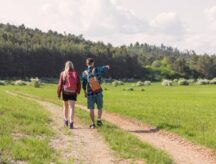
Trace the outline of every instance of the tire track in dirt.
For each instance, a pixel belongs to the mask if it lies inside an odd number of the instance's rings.
[[[58,106],[52,103],[51,103],[33,98],[31,95],[26,95],[22,94],[22,95],[6,91],[9,94],[16,96],[20,96],[27,99],[35,101],[39,104],[51,114],[51,118],[52,120],[50,126],[55,131],[55,136],[51,140],[50,145],[55,149],[58,154],[59,152],[61,162],[68,163],[68,159],[71,159],[71,163],[97,164],[101,164],[122,163],[129,163],[130,161],[120,159],[114,156],[113,152],[109,149],[108,145],[104,143],[104,141],[101,136],[99,136],[95,130],[90,129],[83,125],[76,119],[75,122],[75,129],[71,130],[65,128],[63,124],[63,116],[62,109]]]
[[[180,164],[216,164],[216,157],[212,150],[209,149],[199,145],[194,144],[173,133],[158,129],[149,125],[146,125],[136,120],[130,119],[123,116],[117,115],[119,114],[113,113],[103,112],[103,119],[116,125],[120,128],[123,129],[136,136],[141,140],[150,144],[159,149],[166,151],[173,159],[175,163]],[[86,107],[82,105],[77,105],[78,108],[88,111]]]

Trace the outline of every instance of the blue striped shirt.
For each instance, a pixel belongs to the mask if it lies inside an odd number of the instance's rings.
[[[102,83],[102,75],[109,69],[105,66],[101,66],[103,67],[88,67],[82,74],[82,87],[84,91],[88,90],[87,91],[88,96],[92,96],[96,94],[98,94],[102,92],[102,90],[98,93],[92,93],[89,83],[87,79],[87,75],[86,75],[85,71],[88,71],[88,74],[91,74],[93,69],[94,68],[95,68],[94,75],[96,77],[100,84]]]

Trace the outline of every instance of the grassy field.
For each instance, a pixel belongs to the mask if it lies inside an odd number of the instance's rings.
[[[20,161],[24,161],[28,163],[49,163],[55,161],[55,157],[57,156],[56,152],[49,146],[49,142],[50,138],[53,134],[52,130],[48,125],[50,120],[46,111],[41,108],[38,104],[31,102],[21,98],[12,96],[5,93],[2,87],[0,89],[0,151],[0,163],[8,163]]]
[[[105,86],[108,90],[104,92],[105,98],[105,109],[110,112],[114,112],[137,119],[145,123],[153,125],[162,129],[165,129],[174,132],[191,140],[197,143],[204,145],[213,149],[216,151],[216,140],[215,142],[216,134],[216,100],[216,85],[212,85],[200,86],[196,85],[188,86],[182,86],[164,87],[159,84],[152,84],[154,86],[144,87],[145,91],[143,93],[140,88],[136,88],[135,91],[123,91],[124,86],[115,88],[111,86]],[[82,104],[84,101],[82,98]]]
[[[148,163],[155,164],[153,163],[169,164],[173,163],[172,159],[165,152],[158,150],[154,148],[148,144],[142,142],[132,135],[126,132],[107,122],[106,121],[104,127],[97,130],[104,138],[110,146],[112,150],[114,150],[116,155],[124,159],[131,159],[137,161],[143,160]],[[24,115],[26,120],[30,114],[34,114],[34,117],[43,118],[44,116],[47,120],[47,114],[44,110],[39,107],[34,103],[24,103],[22,99],[5,94],[6,90],[14,91],[12,90],[20,91],[33,94],[54,103],[60,106],[62,103],[60,99],[59,101],[53,93],[55,89],[55,85],[47,85],[42,88],[35,88],[27,86],[19,86],[21,87],[13,86],[8,86],[0,87],[2,95],[6,95],[7,99],[2,99],[2,102],[10,102],[9,99],[19,99],[19,101],[13,101],[13,106],[17,106],[16,110],[17,114],[21,115],[27,110],[29,111]],[[58,161],[57,157],[53,159],[54,152],[49,148],[48,143],[50,135],[52,134],[50,130],[44,129],[43,133],[47,130],[46,144],[37,142],[30,145],[26,142],[22,143],[21,151],[23,148],[23,153],[19,153],[14,156],[13,159],[18,160],[27,161],[30,163],[41,163],[38,161],[42,161],[45,163],[50,160],[54,160]],[[38,160],[36,155],[40,155],[40,151],[35,154],[31,154],[31,152],[26,152],[33,147],[35,147],[34,144],[42,145],[46,147],[44,153],[48,150],[50,150],[49,155],[51,155],[43,160],[43,153]],[[89,117],[88,113],[80,110],[75,113],[83,123],[89,126]],[[14,143],[13,139],[8,141],[8,144],[12,146],[7,149],[0,149],[0,152],[4,152],[4,160],[12,160],[8,157],[14,152],[12,150],[8,155],[7,151],[9,151]],[[41,129],[41,124],[45,122],[38,119],[31,127],[34,126],[34,131]],[[13,128],[21,134],[25,136],[25,131],[21,131],[18,127]],[[22,128],[25,129],[32,124],[23,124]],[[8,131],[8,135],[10,136],[14,133],[12,129],[11,131]],[[37,134],[30,133],[27,138],[32,138],[32,134],[34,136]],[[26,108],[31,105],[31,109],[36,110],[33,112]],[[4,116],[6,120],[10,119],[7,112],[7,115]],[[10,106],[6,107],[13,111],[14,107]],[[33,156],[37,159],[31,159],[30,156]],[[33,148],[33,151],[37,151],[39,150]],[[43,127],[47,127],[47,123]],[[40,136],[43,134],[39,133],[38,135]],[[5,108],[2,107],[3,112]],[[22,107],[25,104],[26,107]],[[6,123],[5,121],[5,126],[7,126]],[[41,114],[41,109],[43,111]],[[5,106],[9,104],[5,104]],[[42,115],[45,114],[45,116]],[[37,139],[37,137],[34,138]]]
[[[106,84],[102,87],[108,89],[104,91],[105,105],[104,107],[106,111],[118,113],[122,115],[127,116],[158,127],[164,129],[174,132],[192,141],[209,147],[216,151],[216,131],[215,127],[216,123],[216,85],[206,85],[202,86],[198,85],[164,87],[157,83],[153,83],[152,86],[140,87],[135,87],[135,91],[125,91],[123,90],[133,84],[122,85],[124,86],[113,87],[112,85]],[[15,89],[43,97],[55,103],[60,103],[60,101],[56,99],[56,85],[48,85],[38,89],[26,87],[11,86],[7,89]],[[77,100],[84,105],[86,100],[82,93]],[[140,91],[143,87],[144,91]]]

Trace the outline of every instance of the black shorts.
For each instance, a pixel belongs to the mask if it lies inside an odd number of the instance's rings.
[[[64,101],[69,101],[69,100],[73,101],[77,101],[77,95],[76,94],[74,95],[64,94],[62,91],[62,97]]]

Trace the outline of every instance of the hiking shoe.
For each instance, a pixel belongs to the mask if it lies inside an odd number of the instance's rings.
[[[97,124],[99,127],[103,125],[101,120],[97,120]]]
[[[70,129],[73,129],[74,128],[73,123],[72,121],[70,124]]]
[[[64,120],[64,124],[67,128],[68,124],[68,120]]]
[[[95,124],[91,124],[90,127],[92,129],[96,128],[95,127]]]

